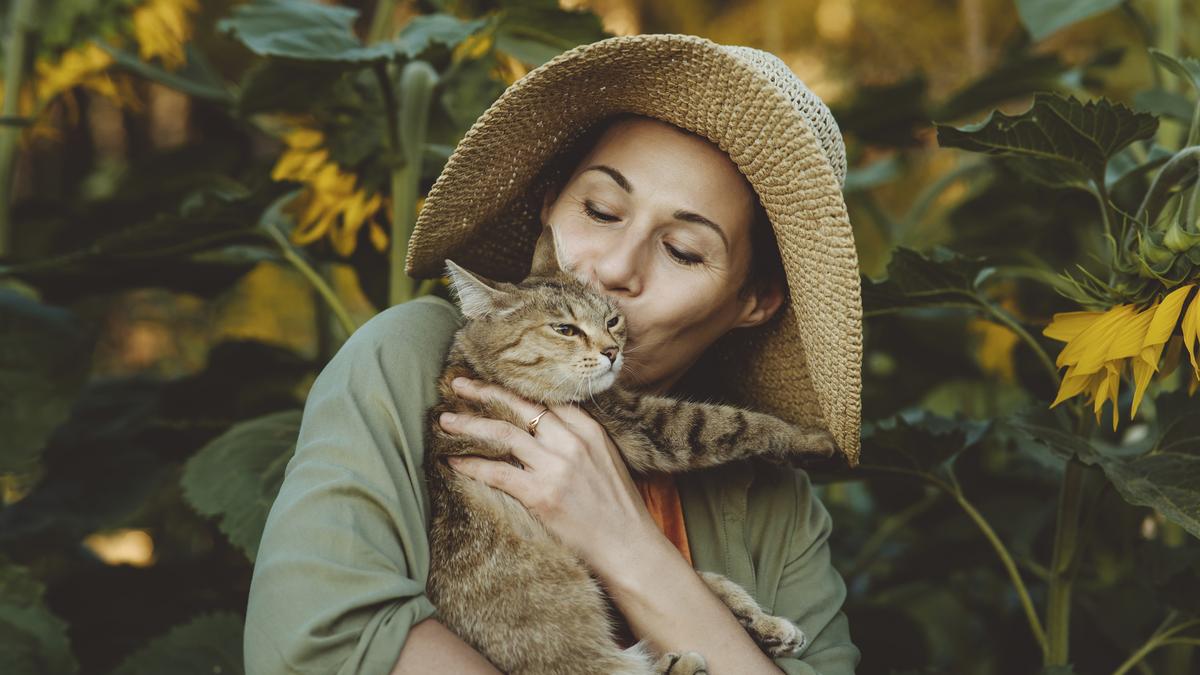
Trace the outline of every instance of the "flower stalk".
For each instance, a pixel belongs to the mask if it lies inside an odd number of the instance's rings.
[[[8,19],[9,32],[4,41],[4,95],[2,113],[4,123],[0,125],[0,259],[11,254],[11,213],[12,185],[17,148],[21,127],[16,123],[19,116],[20,91],[26,68],[27,36],[32,30],[34,0],[15,0],[10,7]]]

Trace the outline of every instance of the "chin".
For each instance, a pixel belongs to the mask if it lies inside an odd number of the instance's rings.
[[[607,389],[613,385],[617,379],[617,370],[611,370],[590,379],[591,392],[599,392]]]

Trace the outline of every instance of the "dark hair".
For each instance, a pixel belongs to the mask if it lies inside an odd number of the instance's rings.
[[[741,297],[765,291],[777,283],[787,300],[787,283],[782,261],[772,223],[756,192],[751,186],[753,197],[753,213],[750,231],[751,254],[746,276],[738,292]],[[621,112],[602,119],[570,141],[557,159],[549,164],[557,167],[544,180],[545,190],[557,192],[562,189],[582,160],[591,150],[606,131],[619,122],[634,119],[657,119],[635,113]],[[695,132],[677,127],[686,132],[704,138]]]

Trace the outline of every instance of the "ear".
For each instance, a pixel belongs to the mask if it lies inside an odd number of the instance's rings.
[[[552,226],[545,225],[535,247],[532,264],[529,276],[553,276],[563,270],[558,242]]]
[[[780,308],[784,299],[784,293],[781,280],[773,280],[764,287],[755,290],[746,297],[742,315],[734,327],[739,328],[751,327],[763,324],[773,317]]]
[[[497,312],[502,302],[505,293],[494,288],[484,279],[475,275],[453,262],[447,259],[445,263],[451,287],[458,299],[458,303],[464,316],[469,319],[475,319]]]

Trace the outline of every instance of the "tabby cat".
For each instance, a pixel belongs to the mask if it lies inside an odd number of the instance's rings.
[[[449,385],[455,377],[463,376],[498,384],[530,400],[548,405],[574,403],[586,409],[609,433],[635,475],[648,472],[681,472],[713,466],[759,454],[782,464],[804,454],[829,457],[837,447],[824,429],[795,427],[771,416],[737,408],[634,393],[614,383],[623,360],[625,324],[614,303],[561,270],[551,228],[544,228],[529,277],[519,284],[489,282],[447,261],[448,272],[465,319],[452,344],[439,384],[440,402],[432,409],[426,470],[431,506],[431,569],[426,590],[441,621],[504,672],[519,675],[578,673],[682,675],[705,672],[702,655],[669,653],[655,659],[642,641],[624,651],[618,646],[602,588],[579,558],[551,535],[514,497],[452,470],[443,460],[451,455],[475,455],[520,464],[508,452],[473,439],[448,435],[436,423],[441,412],[470,413],[508,421],[524,430],[527,422],[506,406],[460,398]],[[698,572],[770,656],[792,655],[807,643],[804,634],[787,619],[767,615],[744,589],[719,574]]]

